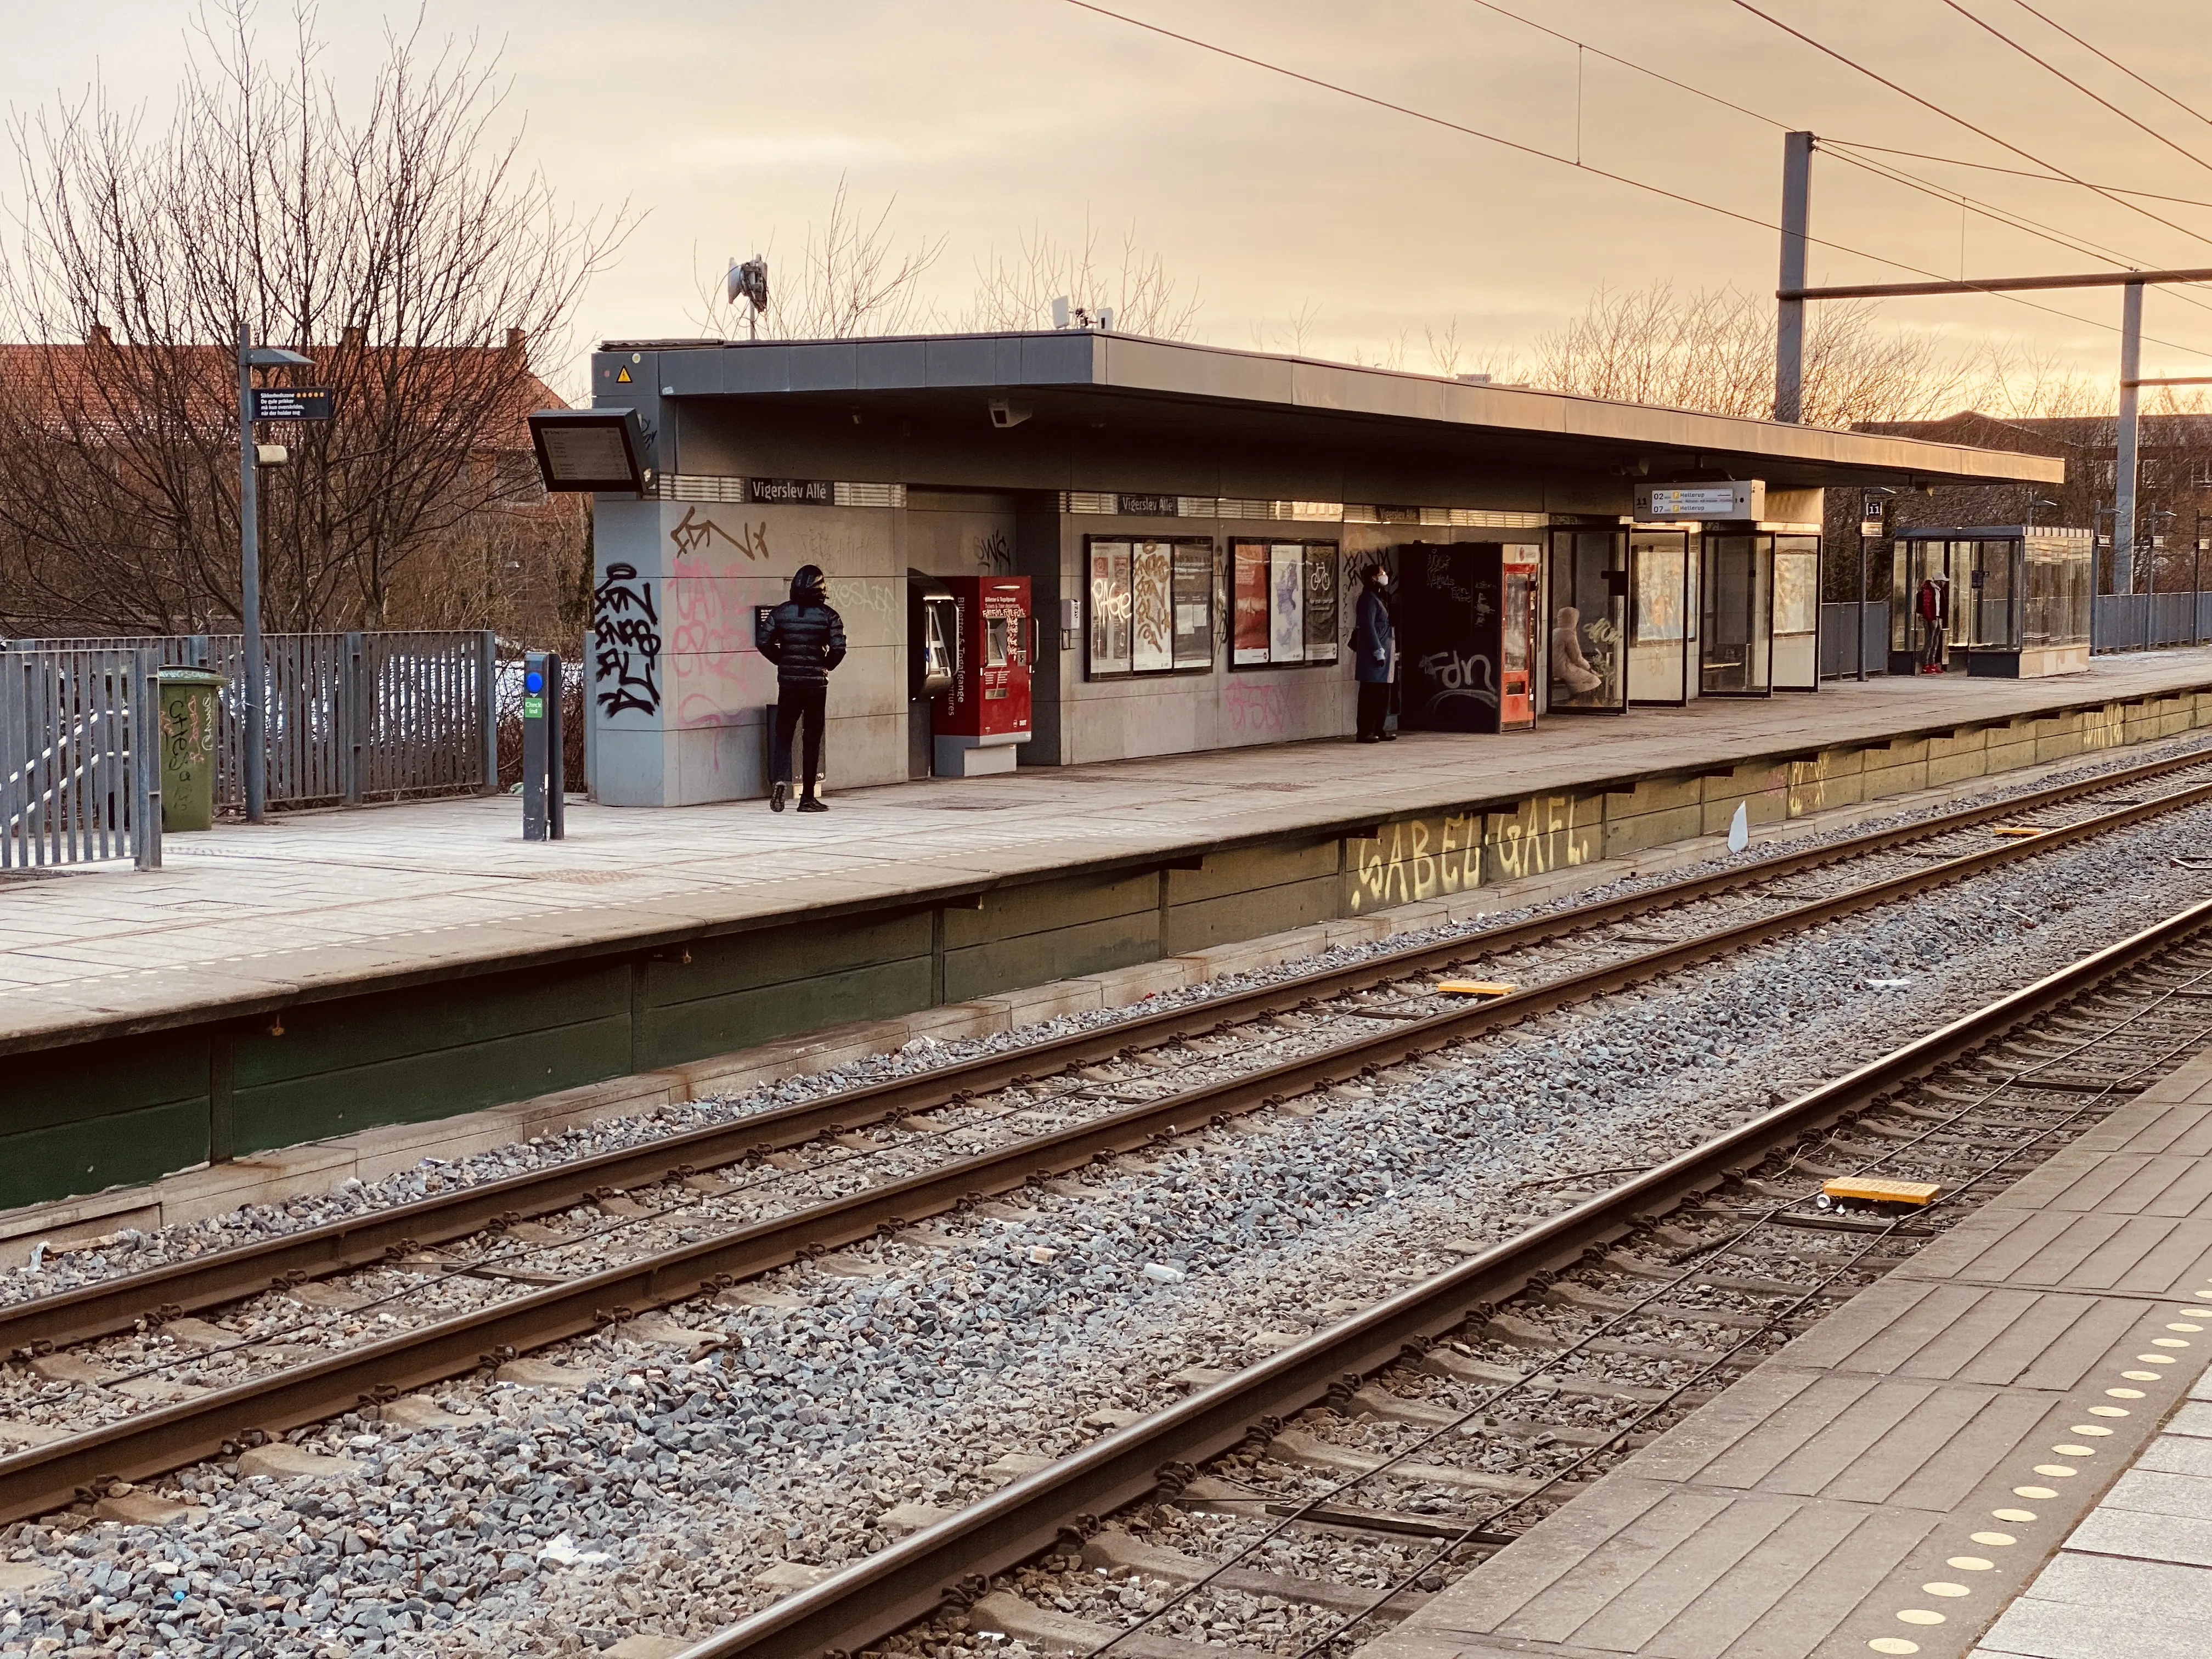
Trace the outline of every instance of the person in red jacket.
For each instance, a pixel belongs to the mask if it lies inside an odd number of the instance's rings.
[[[1944,662],[1945,626],[1947,622],[1948,596],[1942,587],[1931,577],[1924,579],[1916,596],[1915,609],[1920,621],[1922,631],[1922,657],[1920,673],[1939,673],[1946,672]]]

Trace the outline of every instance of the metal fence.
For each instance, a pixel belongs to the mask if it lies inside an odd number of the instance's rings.
[[[496,790],[497,784],[497,668],[495,636],[489,632],[385,632],[264,635],[267,675],[267,800],[270,806],[301,807]],[[218,635],[19,641],[18,649],[144,649],[161,665],[203,666],[229,678],[220,695],[216,795],[217,809],[243,810],[244,652],[241,636]]]
[[[1820,616],[1820,674],[1822,678],[1856,677],[1861,661],[1853,641],[1854,629],[1860,627],[1860,607],[1855,603],[1823,603]],[[1889,602],[1868,601],[1863,612],[1864,671],[1870,675],[1887,672],[1889,642]]]
[[[2138,650],[2199,642],[2212,638],[2212,591],[2174,593],[2100,594],[2095,598],[2092,629],[2092,650],[2100,653]]]
[[[94,647],[0,651],[0,869],[37,867],[131,857],[140,869],[159,868],[161,855],[156,656],[149,650]]]

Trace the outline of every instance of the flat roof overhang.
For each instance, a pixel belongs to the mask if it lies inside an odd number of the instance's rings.
[[[657,352],[659,392],[665,397],[975,422],[979,444],[989,440],[985,401],[1001,395],[1029,404],[1038,422],[1080,428],[1098,423],[1206,437],[1375,445],[1398,441],[1464,452],[1470,461],[1522,461],[1565,467],[1618,468],[1652,479],[1711,471],[1763,479],[1772,488],[1929,483],[2057,484],[2065,479],[2061,459],[1618,402],[1585,397],[1088,330],[791,342],[607,341],[601,353]]]

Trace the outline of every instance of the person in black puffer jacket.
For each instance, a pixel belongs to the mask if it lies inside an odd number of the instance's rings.
[[[848,648],[841,617],[828,603],[823,573],[817,565],[803,565],[792,580],[789,601],[774,607],[762,632],[761,651],[778,669],[779,697],[776,713],[770,804],[773,811],[783,811],[791,779],[793,738],[804,721],[804,781],[799,811],[827,811],[817,793],[830,673],[843,660]]]

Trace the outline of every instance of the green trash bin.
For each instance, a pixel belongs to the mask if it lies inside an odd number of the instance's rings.
[[[158,670],[163,832],[210,830],[213,819],[219,690],[229,683],[224,674],[188,666],[166,666]]]

